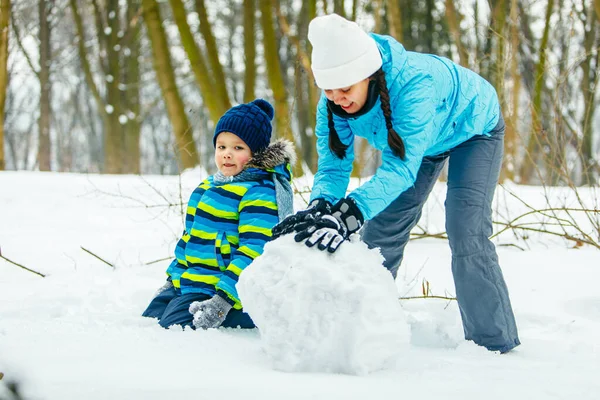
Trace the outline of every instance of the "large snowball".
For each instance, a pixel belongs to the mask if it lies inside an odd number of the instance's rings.
[[[397,289],[390,273],[382,266],[383,258],[377,250],[370,250],[360,241],[344,243],[336,253],[330,254],[294,241],[291,234],[266,244],[264,253],[253,262],[241,275],[237,288],[245,311],[249,313],[260,331],[263,348],[275,368],[283,371],[328,372],[355,374],[364,374],[393,365],[409,341],[409,329],[399,302]]]

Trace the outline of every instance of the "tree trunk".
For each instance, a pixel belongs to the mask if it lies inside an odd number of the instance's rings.
[[[7,69],[8,51],[9,26],[11,6],[10,0],[0,0],[0,171],[5,169],[4,136],[4,127],[5,105],[8,82],[8,73]]]
[[[521,83],[521,78],[518,67],[519,40],[517,5],[517,0],[511,0],[510,16],[511,22],[510,36],[511,42],[510,71],[511,79],[513,86],[511,92],[511,112],[505,115],[506,125],[506,129],[504,147],[504,161],[501,174],[501,180],[508,179],[514,182],[517,165],[517,157],[518,136],[519,106]]]
[[[535,68],[534,89],[532,96],[531,115],[532,113],[532,123],[531,132],[528,141],[526,154],[520,172],[521,182],[526,184],[530,182],[534,170],[537,166],[537,163],[540,152],[543,152],[547,139],[547,134],[543,127],[541,122],[542,104],[542,98],[544,86],[545,67],[547,58],[546,52],[549,38],[550,20],[553,12],[554,0],[548,0],[543,33],[539,48],[539,60]]]
[[[188,57],[193,72],[199,87],[204,103],[210,114],[210,117],[215,124],[227,109],[219,99],[218,94],[215,94],[214,85],[215,81],[207,66],[205,58],[195,41],[188,23],[187,22],[187,14],[182,0],[169,0],[172,8],[173,16],[181,37],[182,44]],[[151,3],[156,5],[156,0],[144,1],[144,9],[148,8],[147,3]],[[165,53],[169,60],[168,68],[173,73],[169,54]],[[162,20],[158,20],[158,26],[163,33]],[[163,34],[165,50],[168,51],[168,44]],[[149,32],[150,37],[158,36],[160,34],[153,32]],[[157,15],[159,10],[157,5],[155,8]],[[161,57],[165,57],[164,53]]]
[[[273,94],[275,105],[275,123],[277,136],[288,140],[294,143],[294,138],[290,126],[289,109],[287,101],[287,94],[278,52],[277,41],[274,28],[273,13],[273,5],[271,0],[259,0],[264,40],[264,53],[267,69],[268,80]],[[302,173],[301,167],[298,163],[294,172],[297,177]]]
[[[105,154],[104,165],[104,172],[111,174],[119,174],[124,172],[124,135],[123,128],[119,120],[122,113],[121,95],[119,90],[119,86],[121,82],[121,74],[119,62],[119,51],[117,45],[119,40],[117,36],[120,29],[120,22],[118,16],[119,11],[118,4],[119,0],[106,0],[106,17],[107,23],[110,33],[100,32],[98,40],[102,40],[100,36],[104,36],[106,40],[106,95],[107,123],[104,133],[104,150]]]
[[[195,0],[196,10],[199,17],[199,29],[204,39],[209,62],[213,78],[213,91],[217,93],[223,112],[230,108],[231,104],[227,90],[227,84],[225,75],[219,59],[219,55],[217,46],[207,14],[204,0]]]
[[[51,54],[50,50],[51,28],[48,19],[53,3],[46,0],[39,0],[38,4],[39,20],[39,29],[40,51],[39,60],[40,68],[39,72],[40,94],[40,114],[38,122],[38,162],[40,171],[51,171],[51,165],[50,123],[51,113],[51,93],[50,70]]]
[[[464,17],[456,8],[454,5],[454,0],[445,0],[445,14],[449,29],[455,45],[456,45],[459,57],[459,61],[460,65],[469,68],[469,55],[467,50],[463,43],[462,39],[464,36],[460,25]]]
[[[345,18],[344,0],[333,0],[333,4],[334,8],[333,12]]]
[[[319,88],[314,84],[314,80],[312,80],[307,82],[308,88],[308,102],[310,109],[310,125],[315,128],[316,122],[316,113],[317,105],[319,100],[320,92]],[[306,5],[308,14],[307,18],[306,33],[308,30],[308,25],[316,16],[316,0],[307,0],[304,4]],[[306,46],[307,54],[310,55],[312,54],[312,48],[309,41],[306,39]],[[310,165],[314,164],[311,160],[305,160]],[[312,71],[310,71],[310,75],[312,76]],[[314,162],[316,166],[316,159]]]
[[[141,26],[138,16],[141,0],[128,0],[127,5],[127,19],[128,23],[127,34],[124,43],[130,51],[129,55],[125,54],[123,82],[126,88],[123,93],[122,101],[123,105],[123,111],[126,115],[126,119],[124,143],[124,171],[127,173],[140,174],[141,170],[140,164],[141,160],[140,147],[141,126],[140,105],[140,69],[139,65]]]
[[[106,105],[93,78],[91,67],[87,57],[87,51],[85,45],[86,41],[85,37],[83,20],[78,10],[77,0],[70,0],[70,4],[72,12],[76,30],[78,47],[79,59],[87,86],[91,92],[96,106],[97,111],[101,117],[103,128],[106,131],[108,124],[109,116],[106,110]],[[95,160],[100,167],[100,171],[103,171],[104,155],[105,152],[98,149],[90,149],[91,159]],[[101,34],[98,38],[100,41],[99,45],[102,46],[103,40]],[[90,113],[89,117],[91,126],[94,116]],[[96,10],[96,15],[99,13]]]
[[[506,0],[497,0],[493,11],[495,16],[494,21],[495,21],[494,28],[496,40],[496,53],[494,58],[496,67],[493,74],[494,78],[495,78],[493,82],[498,94],[501,107],[503,111],[506,109],[505,104],[505,94],[504,90],[505,80],[505,48],[506,44],[505,35],[505,26],[507,9]]]
[[[266,63],[268,81],[272,90],[275,103],[275,111],[276,129],[279,137],[285,138],[289,140],[293,140],[289,126],[287,94],[283,77],[283,73],[278,53],[279,52],[274,28],[273,9],[271,0],[260,0],[261,19],[262,23],[264,42],[264,55]]]
[[[593,146],[593,118],[595,111],[595,88],[598,83],[597,76],[598,64],[598,56],[594,54],[593,46],[597,46],[596,41],[597,26],[596,21],[596,17],[588,18],[596,12],[590,7],[586,7],[587,18],[582,23],[588,26],[584,31],[584,39],[583,43],[585,52],[585,58],[582,64],[583,76],[581,82],[581,88],[584,99],[584,111],[582,123],[582,127],[583,137],[581,141],[580,157],[583,171],[582,172],[583,183],[587,185],[591,185],[595,184],[594,173],[595,166]]]
[[[357,17],[358,9],[358,0],[352,0],[352,7],[351,20],[356,21]]]
[[[153,63],[156,75],[166,106],[170,121],[173,127],[180,165],[184,169],[193,167],[199,164],[199,159],[191,128],[176,83],[165,32],[160,15],[158,4],[156,0],[142,0],[144,18],[153,53]]]
[[[403,42],[403,33],[402,14],[400,9],[398,0],[386,0],[387,4],[388,16],[390,35],[400,42]]]
[[[245,103],[252,101],[255,97],[256,75],[256,67],[255,60],[256,56],[255,41],[255,0],[244,0],[243,6],[244,10],[244,53],[245,61],[244,84],[244,92],[243,99]]]

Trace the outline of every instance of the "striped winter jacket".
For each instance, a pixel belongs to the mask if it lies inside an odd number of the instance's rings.
[[[216,176],[210,176],[199,185],[193,192],[188,203],[184,232],[175,249],[175,258],[167,269],[167,273],[175,287],[180,289],[182,294],[189,293],[202,293],[212,296],[216,294],[224,298],[237,309],[242,308],[236,289],[236,284],[242,271],[258,256],[263,252],[263,248],[272,236],[272,229],[279,221],[278,210],[284,202],[290,214],[292,210],[291,166],[294,162],[295,156],[291,142],[279,141],[270,145],[265,151],[255,154],[241,173],[224,182],[218,180]],[[276,189],[276,178],[283,178],[288,190]]]

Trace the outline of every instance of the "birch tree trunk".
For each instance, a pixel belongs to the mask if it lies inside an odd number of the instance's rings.
[[[6,94],[8,83],[8,73],[7,68],[8,50],[9,27],[11,4],[10,0],[0,0],[0,171],[5,169],[4,135],[4,122],[5,108]]]
[[[171,124],[173,128],[180,166],[184,169],[193,167],[199,164],[199,158],[192,132],[176,82],[164,29],[157,1],[153,0],[142,0],[143,12],[144,19],[147,26],[147,30],[151,45],[153,57],[153,63],[159,85],[164,99]]]

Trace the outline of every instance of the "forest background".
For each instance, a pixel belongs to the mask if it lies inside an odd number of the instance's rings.
[[[572,185],[597,185],[600,170],[596,89],[600,70],[600,0],[319,0],[300,1],[294,0],[0,0],[0,118],[0,169],[122,174],[173,174],[198,165],[213,172],[212,126],[230,106],[262,96],[276,104],[275,135],[296,142],[299,160],[296,176],[315,171],[317,162],[314,142],[315,106],[320,93],[310,72],[310,44],[306,38],[308,22],[317,15],[335,12],[358,22],[365,30],[394,36],[409,50],[443,55],[480,74],[496,86],[507,125],[503,178],[525,184]],[[372,175],[379,162],[379,153],[358,141],[353,175],[359,177]]]

